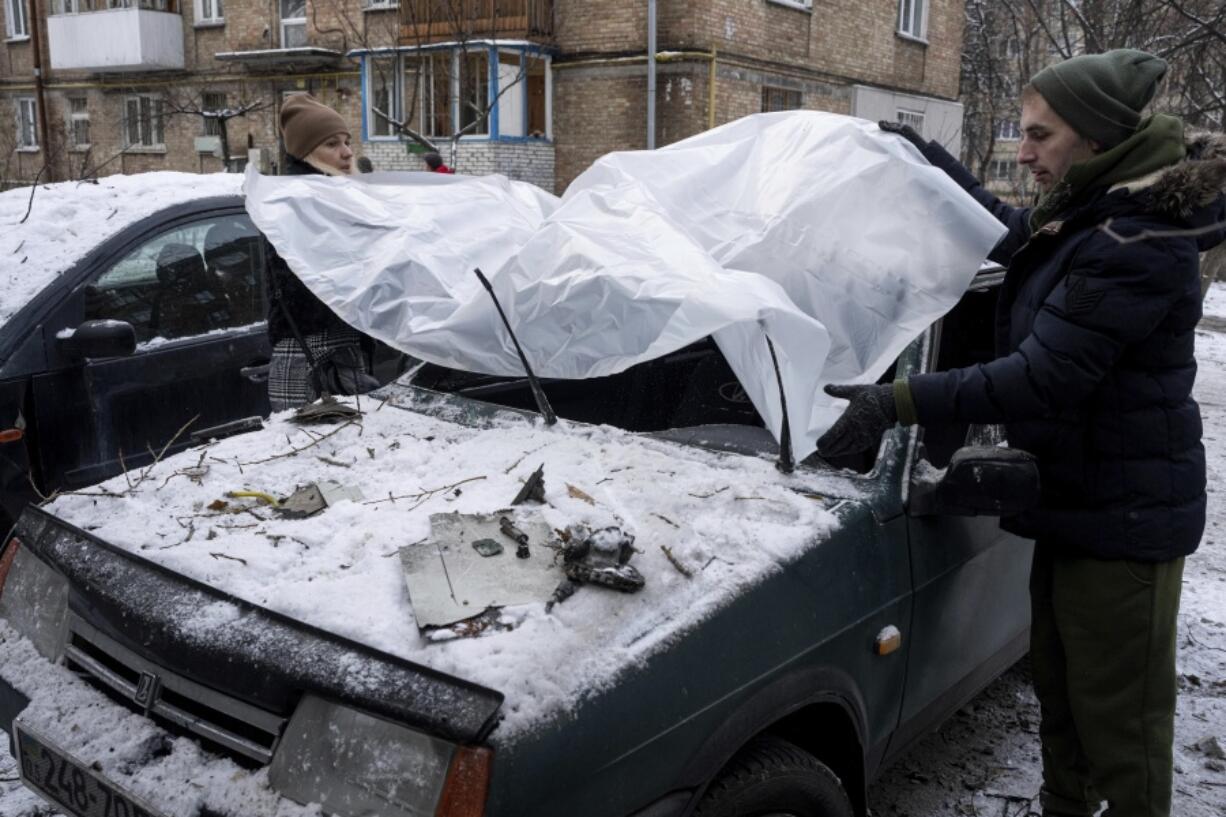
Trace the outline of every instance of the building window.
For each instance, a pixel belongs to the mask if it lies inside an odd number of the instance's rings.
[[[366,110],[366,138],[397,138],[397,130],[390,120],[399,120],[405,127],[424,136],[438,138],[468,137],[545,138],[550,137],[551,87],[548,58],[532,52],[531,47],[497,47],[465,50],[461,47],[405,53],[399,57],[369,56],[365,59],[363,91]]]
[[[899,0],[899,9],[898,30],[901,34],[918,39],[924,39],[926,35],[926,10],[927,3],[923,0]]]
[[[90,119],[86,97],[69,97],[69,118],[68,125],[71,148],[76,149],[84,149],[89,147],[91,143],[90,130]]]
[[[1006,181],[1013,179],[1016,164],[1013,160],[1007,159],[992,159],[989,164],[988,176],[991,181]]]
[[[919,133],[923,133],[925,114],[922,112],[899,109],[896,114],[896,118],[899,123],[909,126]]]
[[[547,103],[548,83],[546,59],[519,51],[499,51],[498,56],[498,82],[497,86],[498,136],[516,138],[523,137],[546,138],[548,134],[548,119]]]
[[[303,47],[307,45],[306,26],[306,0],[279,0],[280,20],[280,33],[281,45],[283,49]]]
[[[17,101],[17,149],[22,150],[39,150],[36,123],[36,106],[34,97],[18,97]]]
[[[28,20],[26,10],[26,0],[5,0],[6,36],[11,39],[29,37]]]
[[[483,50],[476,52],[465,52],[458,54],[460,87],[459,102],[459,114],[460,132],[464,135],[487,135],[489,131],[490,84],[489,71],[489,53]]]
[[[378,9],[394,9],[399,7],[399,0],[362,0],[362,8],[371,10]]]
[[[219,24],[224,23],[224,15],[223,0],[195,0],[195,4],[196,22],[204,24]]]
[[[996,139],[1004,141],[1015,141],[1020,140],[1021,136],[1020,123],[1016,120],[998,120],[996,124]]]
[[[454,56],[450,51],[440,51],[413,57],[405,57],[403,62],[401,111],[407,126],[425,136],[446,137],[454,136],[452,103],[455,98],[452,87]]]
[[[128,147],[164,148],[164,118],[161,97],[154,95],[137,95],[126,97],[125,102],[124,127]]]
[[[217,92],[203,92],[201,107],[203,126],[203,136],[221,136],[221,120],[217,114],[223,113],[228,105],[225,93]]]
[[[401,109],[402,94],[400,90],[401,75],[396,57],[372,59],[368,60],[368,78],[369,86],[367,90],[368,110],[368,135],[376,137],[397,136],[397,126],[392,122],[400,122],[402,118]]]
[[[762,87],[762,112],[770,112],[796,110],[802,108],[802,93],[798,90],[767,86]]]

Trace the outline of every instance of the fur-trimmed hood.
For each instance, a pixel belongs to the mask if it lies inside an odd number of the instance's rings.
[[[1138,179],[1122,182],[1112,186],[1112,190],[1126,189],[1130,195],[1141,196],[1147,210],[1184,219],[1190,218],[1197,210],[1213,205],[1226,190],[1226,134],[1203,131],[1188,131],[1185,137],[1186,157],[1177,163]]]

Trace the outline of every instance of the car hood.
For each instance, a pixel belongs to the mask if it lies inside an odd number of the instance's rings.
[[[58,518],[107,543],[249,604],[382,652],[503,693],[509,702],[498,735],[507,737],[564,711],[770,575],[838,529],[844,498],[860,498],[859,481],[809,469],[782,475],[771,459],[714,452],[612,429],[562,422],[549,429],[534,416],[398,385],[373,398],[349,399],[363,414],[325,426],[297,426],[288,412],[274,415],[263,430],[201,446],[89,489],[57,497],[47,509]],[[443,641],[419,631],[399,554],[402,547],[430,540],[432,513],[484,514],[508,508],[530,473],[544,465],[545,503],[518,507],[511,514],[560,530],[579,523],[595,528],[614,524],[636,537],[632,563],[647,581],[642,591],[630,595],[588,585],[549,612],[542,601],[504,609],[501,615],[511,630]],[[285,497],[306,484],[330,482],[339,490],[360,492],[308,518],[285,518],[257,497]],[[208,610],[173,604],[164,613],[197,621],[210,615]],[[532,559],[552,559],[550,551],[536,547]]]

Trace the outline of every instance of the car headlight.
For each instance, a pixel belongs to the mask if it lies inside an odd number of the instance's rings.
[[[394,817],[480,817],[484,812],[492,755],[489,749],[458,746],[361,711],[308,694],[299,702],[269,766],[270,782],[280,793],[300,803],[319,803],[324,811],[344,817],[378,814]]]
[[[42,655],[52,661],[58,660],[63,652],[67,619],[69,586],[66,579],[13,537],[0,555],[0,618],[5,620],[20,634],[30,640]]]

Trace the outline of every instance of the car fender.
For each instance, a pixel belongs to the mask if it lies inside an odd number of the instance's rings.
[[[854,757],[860,768],[859,783],[848,788],[853,801],[863,803],[865,771],[867,720],[863,698],[850,674],[835,667],[824,666],[798,669],[773,680],[744,699],[718,729],[709,736],[685,766],[678,788],[696,787],[684,814],[691,814],[708,786],[737,752],[756,736],[785,724],[790,717],[816,705],[831,705],[841,710],[853,728],[857,745]]]

